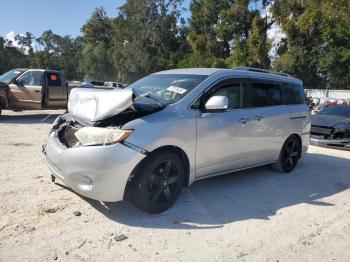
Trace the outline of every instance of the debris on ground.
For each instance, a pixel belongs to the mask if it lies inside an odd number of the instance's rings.
[[[108,245],[108,249],[110,249],[112,241],[112,239],[110,239]]]
[[[75,216],[81,216],[81,212],[79,211],[74,211],[73,214]]]
[[[114,240],[118,242],[121,241],[128,239],[128,237],[126,235],[122,234],[120,235],[114,236]]]
[[[58,207],[54,207],[42,208],[41,213],[46,213],[51,214],[55,213],[60,210],[60,207],[56,206]]]
[[[85,239],[78,247],[79,250],[87,241],[87,239]]]

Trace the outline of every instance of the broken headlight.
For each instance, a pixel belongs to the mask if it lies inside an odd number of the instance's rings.
[[[87,146],[100,145],[109,145],[117,143],[123,141],[133,133],[133,130],[124,130],[112,128],[89,127],[84,127],[75,132],[75,135],[79,141],[81,145]]]

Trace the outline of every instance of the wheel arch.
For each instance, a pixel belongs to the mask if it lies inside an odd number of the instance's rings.
[[[148,160],[150,156],[156,153],[158,153],[162,151],[165,151],[169,152],[170,151],[175,153],[180,157],[183,162],[185,170],[185,173],[184,186],[188,186],[189,185],[190,171],[190,164],[189,159],[185,151],[179,147],[172,145],[165,145],[167,146],[162,146],[157,148],[150,152],[148,152],[147,156],[141,160],[139,164],[134,168],[130,177],[129,181],[131,181],[136,174],[139,169],[142,168],[143,163]]]

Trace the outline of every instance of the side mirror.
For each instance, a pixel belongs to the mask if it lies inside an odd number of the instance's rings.
[[[205,105],[205,109],[209,111],[226,111],[228,108],[228,98],[225,96],[213,96],[207,101]]]

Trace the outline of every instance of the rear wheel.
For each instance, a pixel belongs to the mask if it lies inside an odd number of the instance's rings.
[[[150,156],[142,165],[138,170],[131,185],[131,197],[135,205],[141,209],[149,213],[159,213],[169,208],[176,200],[181,190],[184,180],[185,169],[182,160],[176,153],[163,151]]]
[[[272,165],[272,168],[277,171],[287,173],[292,171],[295,167],[296,166],[301,154],[301,144],[299,140],[296,136],[292,136],[287,139],[282,148],[280,154],[278,162]]]

